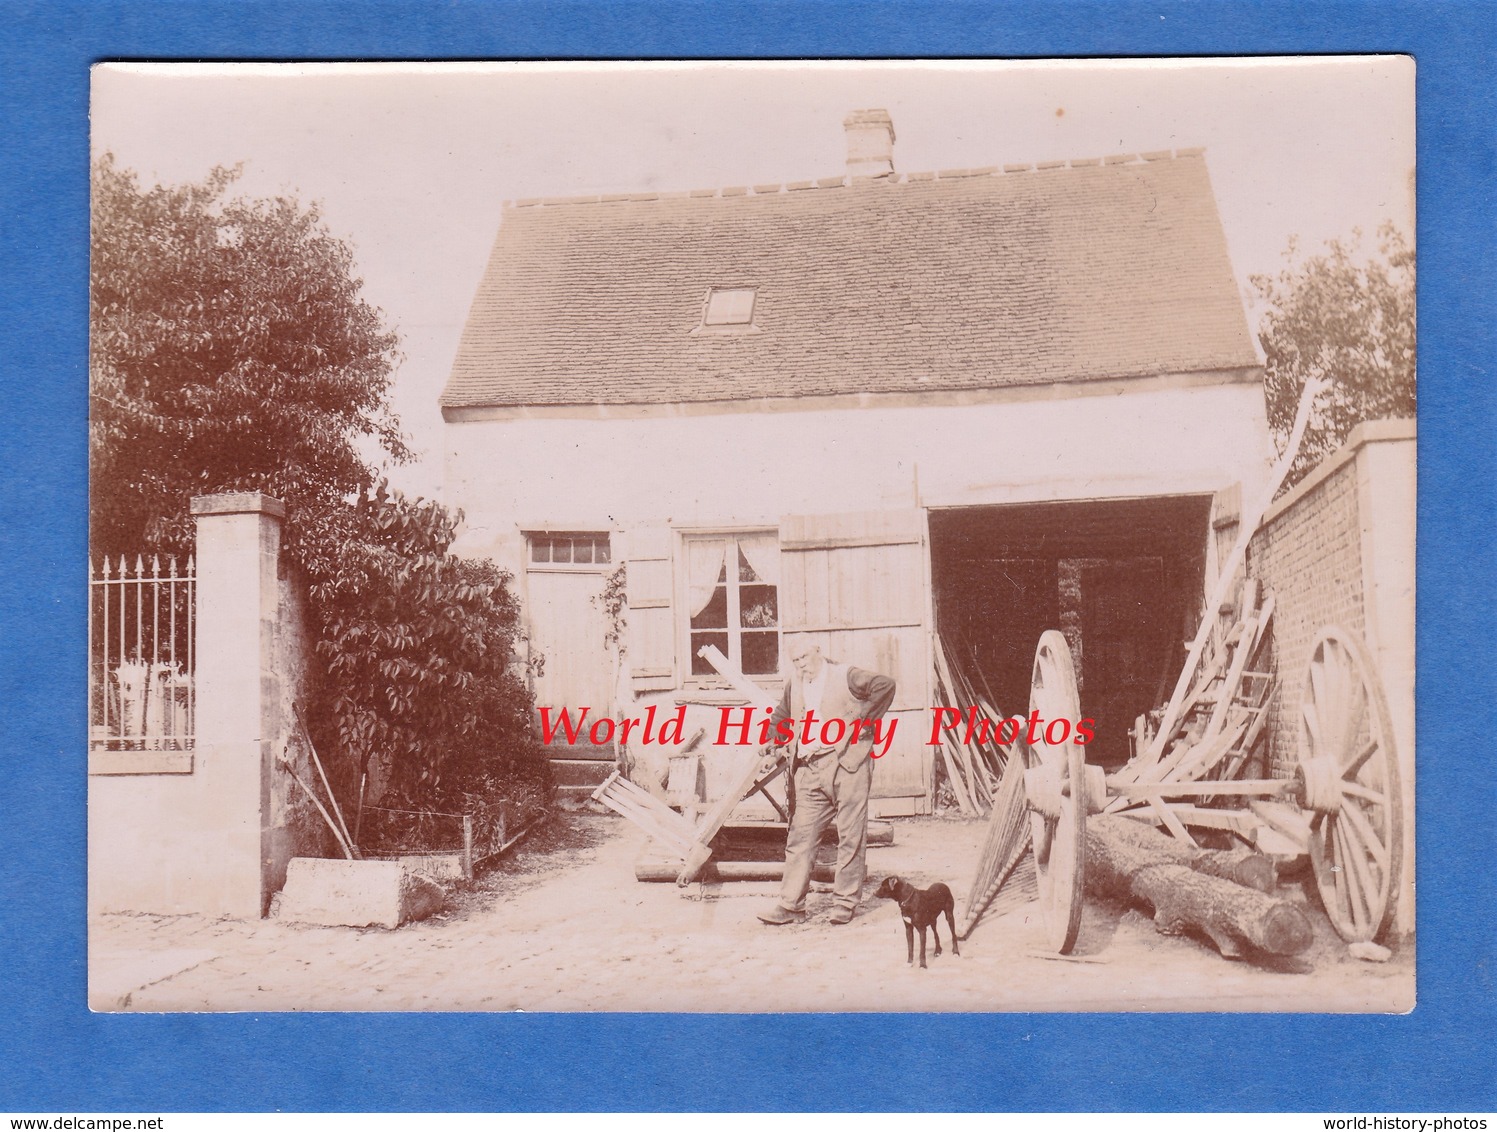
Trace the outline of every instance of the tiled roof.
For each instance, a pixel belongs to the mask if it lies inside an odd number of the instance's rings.
[[[446,407],[693,402],[845,393],[961,390],[1142,375],[1237,369],[1257,366],[1202,155],[1194,151],[846,181],[842,178],[676,194],[640,194],[519,202],[506,207],[490,262],[477,292],[442,403]],[[706,293],[713,287],[756,287],[755,334],[691,333],[700,325]]]

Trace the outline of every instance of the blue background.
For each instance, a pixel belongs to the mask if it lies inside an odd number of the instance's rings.
[[[1497,1110],[1494,991],[1492,670],[1493,363],[1494,83],[1494,3],[824,3],[820,4],[441,2],[0,3],[0,373],[4,556],[0,572],[4,720],[9,739],[0,768],[0,1110],[43,1111],[935,1108],[1017,1110]],[[90,1015],[85,1004],[84,759],[88,65],[102,59],[264,59],[1210,55],[1405,52],[1418,59],[1420,322],[1419,859],[1419,1007],[1407,1017],[1083,1015],[738,1017],[730,1016]]]

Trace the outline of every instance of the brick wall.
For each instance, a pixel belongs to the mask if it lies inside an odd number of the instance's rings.
[[[1298,731],[1297,705],[1311,644],[1322,626],[1333,624],[1365,637],[1365,612],[1356,460],[1345,460],[1317,482],[1307,481],[1283,500],[1288,505],[1271,516],[1250,542],[1248,571],[1274,593],[1273,650],[1278,681],[1270,706],[1270,773],[1276,777],[1290,776],[1297,761]]]
[[[1327,457],[1315,471],[1271,507],[1250,545],[1247,570],[1275,593],[1273,653],[1279,681],[1269,707],[1270,773],[1277,778],[1291,774],[1298,760],[1299,705],[1309,649],[1323,625],[1334,624],[1362,639],[1385,692],[1402,793],[1404,841],[1401,889],[1396,902],[1396,930],[1409,933],[1414,927],[1415,636],[1416,428],[1413,420],[1387,420],[1359,424],[1341,449]]]

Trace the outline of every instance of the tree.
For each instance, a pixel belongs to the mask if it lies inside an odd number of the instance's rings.
[[[1298,262],[1293,241],[1285,255],[1290,264],[1276,276],[1256,275],[1250,281],[1265,305],[1258,335],[1266,358],[1265,385],[1270,427],[1282,449],[1288,437],[1302,388],[1309,377],[1327,380],[1330,389],[1318,402],[1287,483],[1295,484],[1341,443],[1359,422],[1386,417],[1413,417],[1416,411],[1415,257],[1402,234],[1390,222],[1379,229],[1379,254],[1363,257],[1359,232],[1350,243],[1330,240],[1323,253]]]
[[[531,696],[510,662],[521,625],[508,576],[488,562],[463,561],[448,553],[461,515],[390,490],[362,453],[371,448],[395,463],[410,458],[387,398],[398,357],[396,337],[362,295],[350,247],[330,234],[316,210],[291,199],[226,199],[238,171],[216,169],[200,184],[145,190],[107,155],[94,164],[91,284],[91,537],[95,554],[187,553],[192,543],[190,496],[223,491],[265,491],[288,504],[283,553],[308,587],[316,664],[306,717],[319,751],[334,755],[344,789],[356,789],[369,772],[378,793],[409,807],[452,808],[501,791],[534,803],[548,791],[547,767],[530,725]]]
[[[141,190],[135,176],[107,155],[95,163],[92,191],[91,334],[91,536],[94,552],[182,551],[190,542],[189,496],[215,491],[262,490],[287,502],[291,534],[300,533],[298,511],[323,510],[372,485],[375,475],[357,447],[364,437],[396,462],[410,458],[386,399],[397,359],[397,337],[383,328],[381,314],[361,298],[349,246],[329,235],[316,210],[289,200],[224,200],[239,171],[215,169],[202,184]]]

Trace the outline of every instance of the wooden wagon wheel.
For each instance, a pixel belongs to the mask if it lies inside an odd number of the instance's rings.
[[[1006,763],[993,802],[975,876],[969,887],[963,914],[957,928],[958,938],[965,940],[1006,883],[1029,847],[1030,833],[1024,783],[1026,769],[1024,755],[1016,752]],[[1022,747],[1022,738],[1014,747]]]
[[[1083,748],[1071,741],[1070,728],[1079,720],[1080,708],[1072,655],[1062,632],[1049,629],[1039,639],[1032,671],[1030,705],[1031,717],[1036,710],[1044,724],[1063,719],[1068,721],[1066,737],[1053,744],[1046,739],[1043,726],[1030,750],[1030,767],[1025,776],[1025,790],[1031,813],[1031,833],[1041,905],[1049,945],[1059,954],[1068,954],[1075,945],[1081,921],[1084,883],[1086,792]]]
[[[1335,627],[1323,627],[1311,649],[1300,712],[1299,789],[1305,805],[1313,814],[1310,825],[1310,856],[1322,904],[1338,933],[1347,941],[1374,940],[1382,934],[1391,920],[1402,869],[1402,798],[1391,724],[1381,682],[1359,638]]]

